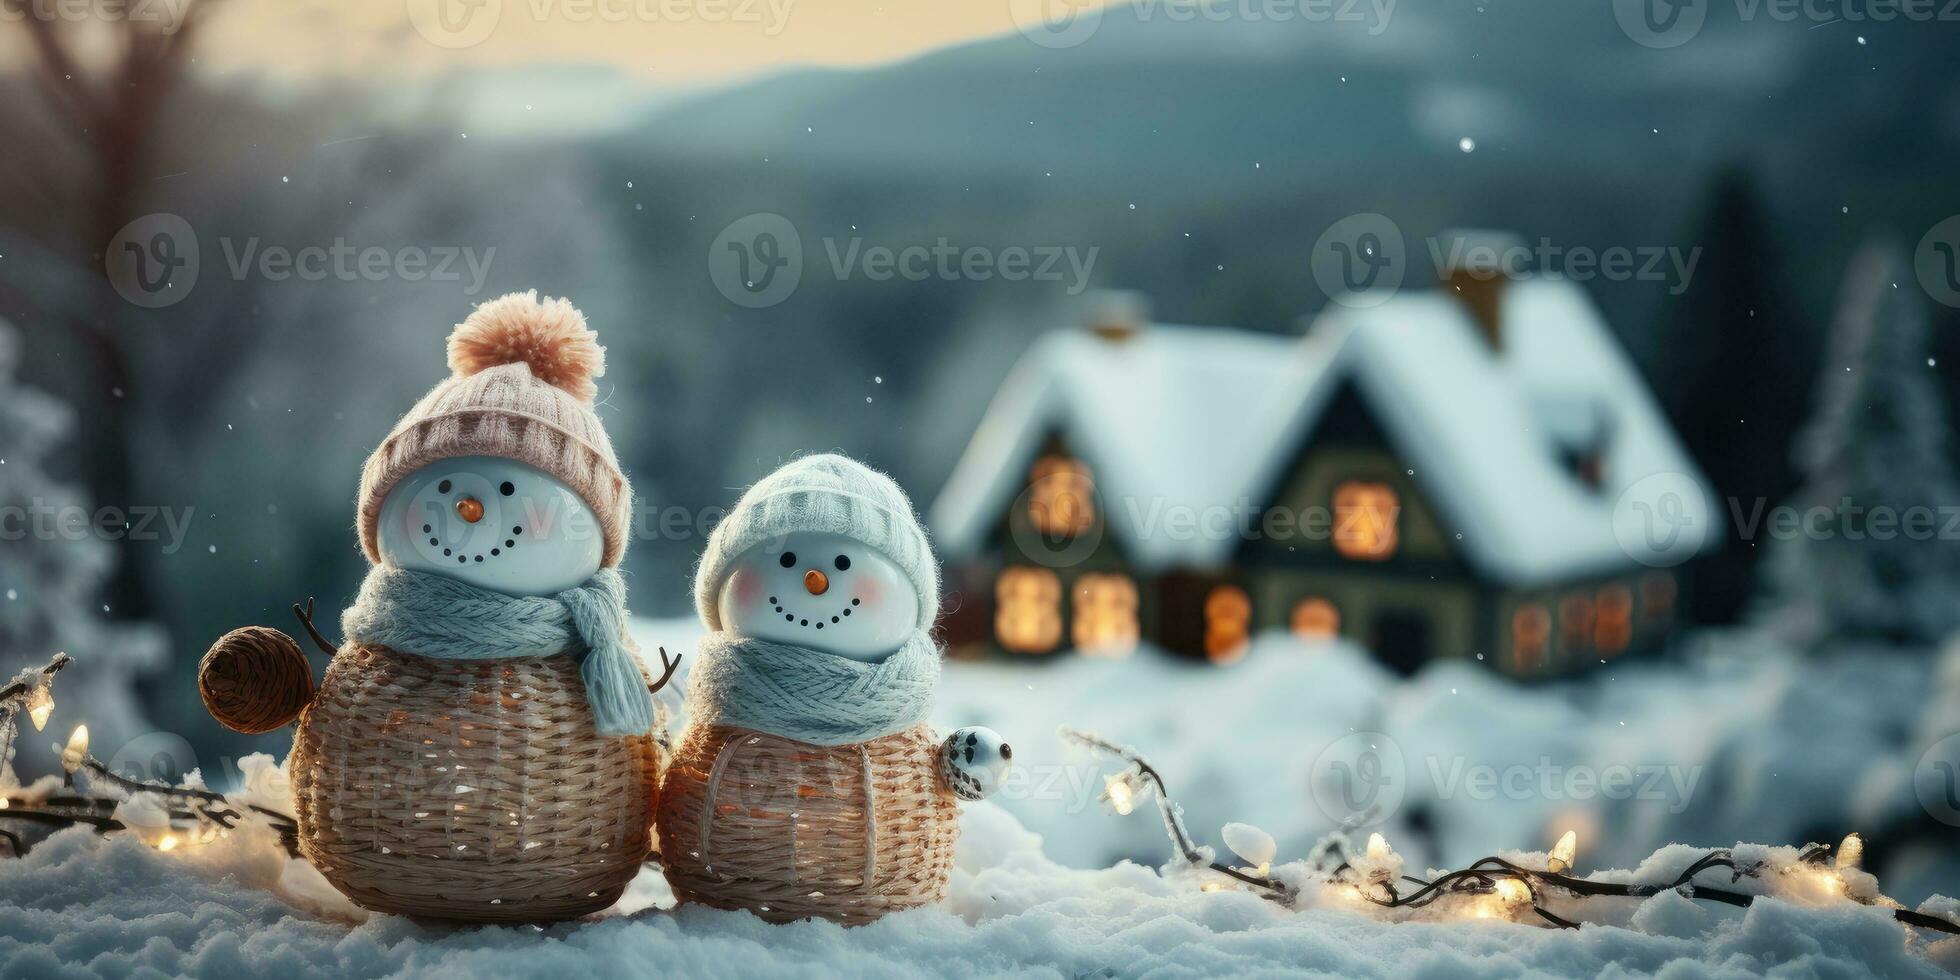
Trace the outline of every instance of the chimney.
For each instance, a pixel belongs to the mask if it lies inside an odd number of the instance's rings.
[[[1443,265],[1439,271],[1442,287],[1463,302],[1494,352],[1502,349],[1502,301],[1512,273],[1520,270],[1526,250],[1522,239],[1510,232],[1482,229],[1450,229],[1442,234],[1440,255]]]
[[[1121,343],[1141,332],[1148,322],[1150,314],[1149,302],[1142,293],[1130,291],[1098,291],[1087,296],[1083,305],[1083,326],[1102,339],[1112,343]]]

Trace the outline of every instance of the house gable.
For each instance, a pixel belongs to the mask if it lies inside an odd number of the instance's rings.
[[[1457,576],[1469,574],[1422,485],[1422,475],[1411,467],[1369,410],[1357,387],[1351,382],[1341,384],[1314,425],[1297,443],[1291,463],[1280,470],[1273,485],[1258,497],[1268,512],[1280,512],[1263,526],[1261,535],[1242,544],[1236,560],[1243,565],[1299,564],[1362,565],[1368,570],[1391,568]],[[1369,531],[1364,525],[1380,516],[1340,507],[1339,490],[1348,483],[1387,488],[1397,507],[1392,515],[1395,543],[1392,553],[1377,560],[1351,558],[1340,553],[1337,538]]]

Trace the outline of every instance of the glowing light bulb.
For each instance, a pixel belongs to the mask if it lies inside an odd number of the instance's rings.
[[[62,764],[65,772],[72,775],[80,769],[87,757],[89,744],[89,735],[86,725],[79,725],[72,733],[62,753]]]
[[[1864,847],[1862,838],[1858,833],[1854,832],[1847,835],[1840,844],[1836,853],[1835,866],[1841,869],[1858,867],[1862,860]]]
[[[1369,836],[1366,847],[1366,856],[1369,861],[1377,863],[1387,860],[1391,853],[1390,849],[1382,834],[1375,832]]]
[[[158,842],[157,849],[162,852],[167,852],[173,850],[179,843],[178,838],[173,834],[165,834]]]
[[[1576,858],[1576,831],[1568,830],[1560,838],[1549,853],[1548,860],[1548,869],[1554,872],[1561,872],[1572,868]]]
[[[1498,898],[1508,903],[1522,903],[1529,902],[1531,898],[1531,891],[1529,887],[1524,881],[1513,878],[1500,878],[1495,883],[1494,892]]]
[[[1118,815],[1129,815],[1135,808],[1135,790],[1130,780],[1129,773],[1123,775],[1106,777],[1103,798]]]
[[[34,688],[27,701],[28,715],[36,731],[43,731],[54,709],[54,700],[48,686],[44,684]]]

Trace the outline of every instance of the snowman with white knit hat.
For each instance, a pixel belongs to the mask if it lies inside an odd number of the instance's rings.
[[[988,729],[968,728],[938,740],[926,726],[939,676],[940,651],[930,634],[940,595],[937,562],[905,494],[889,477],[841,455],[822,454],[792,461],[750,488],[712,534],[697,571],[694,601],[708,632],[696,656],[685,704],[689,722],[663,779],[657,825],[664,870],[678,898],[785,920],[813,916],[854,923],[943,898],[958,830],[956,799],[978,800],[996,789],[1010,762],[1012,750]]]

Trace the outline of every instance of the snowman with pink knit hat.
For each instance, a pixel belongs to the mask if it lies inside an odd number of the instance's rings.
[[[200,664],[200,690],[213,714],[233,729],[258,734],[298,721],[289,763],[301,853],[353,901],[377,911],[472,921],[560,919],[595,912],[614,902],[648,856],[660,761],[653,686],[626,633],[626,588],[618,569],[630,528],[631,490],[593,405],[605,352],[571,303],[522,292],[477,307],[447,340],[450,374],[395,424],[363,468],[357,506],[359,543],[373,566],[341,623],[345,641],[336,650],[302,613],[305,629],[332,657],[318,687],[297,644],[277,631],[249,627],[222,638]]]

